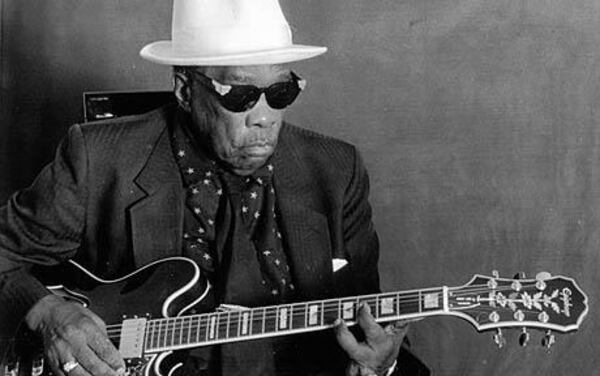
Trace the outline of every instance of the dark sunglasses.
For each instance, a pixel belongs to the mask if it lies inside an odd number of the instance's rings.
[[[293,72],[291,72],[291,78],[287,81],[275,83],[263,89],[253,85],[231,85],[223,84],[195,70],[190,71],[203,79],[200,81],[214,93],[222,106],[228,110],[234,112],[244,112],[249,110],[254,107],[263,93],[264,93],[268,104],[271,108],[279,110],[285,108],[295,101],[301,90],[303,90],[307,83]]]

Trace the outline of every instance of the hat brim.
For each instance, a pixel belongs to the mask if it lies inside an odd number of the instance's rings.
[[[200,56],[192,54],[184,54],[173,49],[173,45],[171,41],[159,41],[146,45],[140,52],[141,57],[152,62],[165,65],[188,66],[228,66],[249,65],[280,64],[303,60],[317,56],[326,52],[328,48],[324,47],[301,45],[293,45],[283,48],[243,53],[222,55],[218,56]]]

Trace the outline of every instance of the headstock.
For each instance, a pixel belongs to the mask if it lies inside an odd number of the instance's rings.
[[[461,317],[472,323],[479,330],[499,329],[494,338],[495,342],[501,347],[504,340],[500,329],[506,327],[515,327],[522,328],[522,333],[519,340],[522,345],[526,345],[529,339],[529,335],[525,329],[529,327],[547,330],[543,341],[545,346],[550,347],[555,340],[550,330],[566,332],[578,329],[580,324],[588,312],[587,297],[572,278],[561,276],[551,276],[547,273],[539,273],[535,279],[499,278],[496,272],[491,276],[475,275],[466,285],[448,289],[448,307],[451,314]]]

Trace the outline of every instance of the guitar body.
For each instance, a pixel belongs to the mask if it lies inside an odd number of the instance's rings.
[[[57,275],[68,275],[70,281],[77,281],[77,285],[66,284],[47,286],[57,295],[85,306],[102,318],[107,325],[110,338],[117,349],[127,346],[125,334],[112,336],[111,324],[125,322],[134,323],[138,320],[165,317],[174,317],[189,313],[195,313],[208,308],[203,306],[203,300],[211,287],[201,275],[200,270],[192,260],[181,257],[173,257],[160,260],[143,267],[121,278],[113,280],[104,280],[97,277],[76,263],[70,261],[53,272]],[[5,376],[33,376],[48,375],[52,372],[42,359],[41,342],[32,334],[23,329],[16,341],[13,349],[9,349],[6,363],[0,371]],[[121,351],[126,363],[129,375],[160,376],[173,376],[181,365],[187,351],[169,351],[160,353],[144,354],[140,351],[140,356],[129,357]]]

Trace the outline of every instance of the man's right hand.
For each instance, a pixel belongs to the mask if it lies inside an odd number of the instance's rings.
[[[40,334],[43,338],[46,357],[56,375],[63,376],[115,376],[122,375],[126,369],[123,360],[108,338],[104,322],[96,315],[81,305],[69,302],[55,295],[48,295],[36,303],[27,314],[25,320],[30,329]],[[63,368],[65,363],[78,364],[66,373]]]

